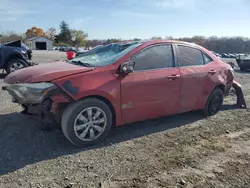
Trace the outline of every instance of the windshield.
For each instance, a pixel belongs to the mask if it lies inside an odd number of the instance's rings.
[[[113,63],[120,58],[134,49],[142,44],[143,43],[138,42],[134,42],[132,43],[128,43],[120,44],[118,43],[110,44],[93,49],[87,52],[86,52],[79,57],[77,57],[73,59],[70,61],[68,62],[75,63],[85,66],[96,67],[108,65]]]

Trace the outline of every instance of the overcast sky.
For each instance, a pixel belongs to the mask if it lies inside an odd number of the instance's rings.
[[[139,38],[148,38],[154,36],[175,36],[173,37],[200,35],[207,36],[215,35],[220,36],[241,36],[250,37],[250,0],[0,0],[0,31],[7,31],[24,32],[29,28],[33,26],[39,27],[45,30],[52,26],[58,29],[60,22],[64,19],[72,28],[81,29],[87,32],[90,38],[96,38],[100,39],[111,38],[120,38],[125,39],[138,37]]]

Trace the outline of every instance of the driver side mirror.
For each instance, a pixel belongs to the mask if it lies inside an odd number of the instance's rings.
[[[134,72],[134,70],[135,62],[130,60],[131,61],[128,61],[120,65],[119,72],[122,73],[126,74]]]

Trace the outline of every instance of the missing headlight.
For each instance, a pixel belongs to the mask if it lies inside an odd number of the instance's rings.
[[[43,101],[46,96],[47,96],[49,92],[57,88],[57,86],[56,85],[52,83],[43,82],[41,83],[21,84],[14,84],[7,86],[4,88],[3,89],[7,90],[16,100],[17,98],[18,103],[25,104],[37,104]]]

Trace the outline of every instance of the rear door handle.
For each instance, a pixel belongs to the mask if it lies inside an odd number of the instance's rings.
[[[211,70],[209,71],[208,72],[208,73],[213,75],[214,74],[218,71],[214,70]]]
[[[171,81],[179,78],[180,78],[180,75],[176,75],[178,74],[174,75],[170,75],[166,77]]]

